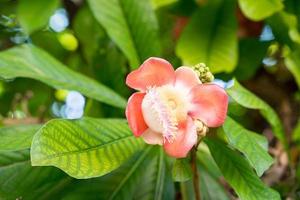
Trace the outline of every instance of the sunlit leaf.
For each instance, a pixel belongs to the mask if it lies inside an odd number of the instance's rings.
[[[259,177],[271,166],[273,162],[273,158],[268,154],[268,150],[267,139],[263,136],[251,131],[249,131],[229,117],[228,116],[223,126],[224,132],[228,140],[229,144],[243,153],[246,157],[250,163],[252,167],[254,167]]]
[[[34,136],[31,149],[31,160],[33,166],[55,166],[63,170],[71,176],[78,178],[89,178],[104,175],[119,167],[123,163],[138,150],[142,148],[144,144],[141,139],[135,138],[126,124],[125,120],[102,119],[84,118],[85,119],[71,121],[71,120],[56,119],[50,121],[40,129],[38,133]]]
[[[259,21],[264,19],[283,9],[283,4],[281,0],[260,0],[256,1],[252,0],[239,0],[239,5],[244,14],[249,18],[255,21]]]
[[[278,116],[271,106],[270,106],[262,100],[245,88],[236,80],[234,80],[234,84],[231,88],[227,89],[228,94],[238,103],[243,106],[247,108],[254,109],[258,109],[262,115],[270,124],[273,130],[274,135],[283,143],[281,144],[287,145],[285,134],[280,120]]]
[[[234,189],[237,194],[241,200],[250,200],[265,199],[280,200],[279,194],[275,191],[265,186],[249,165],[247,161],[238,153],[229,148],[222,142],[217,140],[211,139],[206,139],[205,141],[209,148],[213,157],[220,169],[225,178],[228,182]]]
[[[158,25],[155,14],[152,8],[150,0],[101,0],[88,0],[89,4],[92,11],[98,21],[105,29],[110,37],[118,46],[130,61],[131,70],[137,68],[140,63],[149,57],[154,56],[159,56],[161,53],[161,48],[158,33]]]
[[[12,79],[18,77],[24,77],[38,80],[55,88],[60,89],[76,90],[89,97],[117,107],[124,108],[127,102],[120,96],[105,86],[81,74],[74,72],[55,59],[46,52],[32,45],[23,45],[21,46],[15,47],[5,51],[0,52],[0,77],[7,79]]]
[[[32,33],[33,32],[46,26],[48,22],[51,15],[54,14],[55,9],[57,8],[59,4],[59,0],[49,0],[45,1],[37,0],[22,0],[18,1],[17,13],[18,19],[19,20],[21,25],[28,34]]]
[[[14,125],[16,126],[12,126],[0,128],[0,150],[19,150],[23,149],[30,148],[33,136],[38,130],[41,126],[42,125]]]
[[[183,32],[178,42],[176,49],[176,53],[182,60],[185,65],[194,65],[202,62],[207,64],[210,68],[212,72],[231,72],[235,67],[237,63],[238,54],[237,25],[235,13],[236,5],[235,1],[231,0],[218,0],[214,1],[210,1],[206,5],[201,7],[192,17],[189,23]]]
[[[70,192],[64,195],[63,199],[68,200],[79,200],[84,199],[91,200],[104,199],[102,200],[125,199],[136,199],[143,200],[149,199],[157,200],[166,199],[164,200],[174,199],[174,187],[166,163],[166,159],[164,153],[160,147],[157,148],[149,146],[146,149],[136,155],[128,162],[121,167],[110,174],[104,176],[90,181],[82,181],[70,188]]]

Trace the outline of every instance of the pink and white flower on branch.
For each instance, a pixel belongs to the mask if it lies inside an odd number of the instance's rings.
[[[228,97],[224,89],[214,84],[208,83],[202,84],[198,76],[191,68],[182,66],[175,70],[169,62],[163,59],[153,57],[146,60],[138,69],[133,71],[127,76],[126,83],[128,86],[139,91],[129,98],[126,110],[126,116],[130,127],[133,133],[137,137],[142,137],[146,143],[156,145],[154,144],[162,145],[166,153],[173,157],[179,158],[186,157],[188,153],[197,142],[197,125],[199,120],[209,127],[217,127],[223,124],[227,113]]]

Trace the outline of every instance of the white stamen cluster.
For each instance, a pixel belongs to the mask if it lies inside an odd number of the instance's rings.
[[[149,97],[151,108],[152,109],[158,114],[159,121],[163,128],[163,131],[164,143],[166,140],[171,143],[175,140],[177,133],[178,129],[178,125],[176,117],[172,110],[168,104],[169,103],[164,101],[164,100],[159,93],[156,88],[149,88],[147,92],[147,94]]]

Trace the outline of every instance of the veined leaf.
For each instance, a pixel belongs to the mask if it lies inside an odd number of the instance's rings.
[[[23,149],[30,148],[33,136],[38,130],[41,126],[42,125],[15,125],[17,126],[12,126],[0,128],[0,150],[19,150]]]
[[[192,178],[192,170],[190,164],[187,159],[176,159],[173,165],[172,174],[173,179],[174,181],[183,182],[188,180]]]
[[[239,0],[239,5],[243,13],[250,19],[255,21],[259,21],[264,19],[283,9],[283,4],[281,0],[261,0],[257,1],[249,0]]]
[[[67,176],[59,170],[53,167],[31,167],[30,162],[29,154],[29,150],[23,150],[21,151],[0,151],[0,199],[5,200],[16,199],[37,200],[35,199],[43,200],[50,196],[53,197],[52,195],[58,191],[63,189],[65,185],[70,182],[71,178]]]
[[[157,200],[164,199],[174,199],[174,185],[168,172],[164,153],[160,147],[148,146],[146,149],[138,153],[128,162],[118,169],[113,172],[95,180],[96,181],[90,181],[86,180],[74,186],[67,195],[62,198],[68,200],[82,200],[80,199],[94,200],[98,199],[102,200],[125,199],[140,199],[138,200],[151,199]]]
[[[52,120],[42,127],[36,135],[34,136],[31,148],[31,161],[33,166],[56,166],[75,178],[87,178],[100,176],[108,173],[117,168],[144,145],[143,141],[134,137],[125,121],[126,120],[104,119],[82,118],[84,119],[74,121],[58,119]]]
[[[245,88],[236,80],[234,80],[234,84],[232,88],[227,89],[228,94],[238,103],[243,106],[247,108],[254,109],[258,109],[262,115],[270,124],[273,130],[275,136],[287,147],[287,144],[284,131],[280,120],[277,114],[276,113],[269,105],[259,98]]]
[[[295,50],[297,51],[292,52],[286,57],[285,58],[285,64],[294,77],[298,86],[299,90],[300,88],[300,52],[299,50]]]
[[[249,131],[229,117],[228,116],[223,126],[223,129],[226,136],[230,145],[242,152],[250,163],[252,167],[254,167],[259,177],[271,166],[273,162],[273,158],[268,154],[267,150],[267,139],[263,136],[251,131]]]
[[[7,79],[12,79],[18,77],[24,77],[38,80],[55,88],[60,89],[76,90],[89,97],[117,107],[124,108],[127,102],[123,98],[107,87],[85,76],[71,70],[55,59],[46,52],[32,45],[23,45],[1,52],[0,53],[0,77]]]
[[[265,186],[262,181],[258,178],[245,159],[238,153],[234,151],[229,148],[222,142],[217,140],[209,139],[204,139],[209,148],[211,152],[213,157],[220,169],[225,178],[228,182],[234,189],[238,195],[241,200],[254,200],[261,199],[280,200],[280,195],[275,191]]]
[[[161,53],[161,48],[158,35],[158,24],[150,1],[148,0],[99,0],[88,0],[91,9],[99,23],[104,27],[110,37],[118,46],[127,57],[130,62],[131,69],[135,69],[142,61],[152,56],[159,56]]]
[[[222,72],[231,72],[235,67],[237,63],[238,55],[237,25],[235,13],[236,5],[235,0],[216,0],[214,1],[210,1],[204,6],[199,9],[192,17],[189,23],[183,32],[178,42],[176,49],[176,53],[182,60],[185,65],[194,65],[203,62],[207,64],[213,73]]]
[[[17,11],[17,15],[21,25],[24,28],[25,32],[29,34],[33,32],[46,26],[48,22],[51,15],[52,15],[59,4],[59,0],[50,0],[46,1],[34,0],[21,0],[18,2]]]

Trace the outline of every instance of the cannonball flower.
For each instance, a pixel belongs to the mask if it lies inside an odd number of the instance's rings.
[[[224,89],[214,84],[208,83],[202,84],[198,76],[191,68],[183,66],[175,70],[169,62],[163,59],[153,57],[146,60],[138,69],[131,72],[126,79],[126,84],[137,91],[129,98],[125,113],[130,127],[133,133],[137,137],[142,137],[146,143],[156,145],[162,145],[166,153],[171,157],[180,158],[186,157],[188,153],[197,142],[197,125],[199,120],[209,127],[217,127],[223,124],[226,117],[228,101],[228,97]]]

